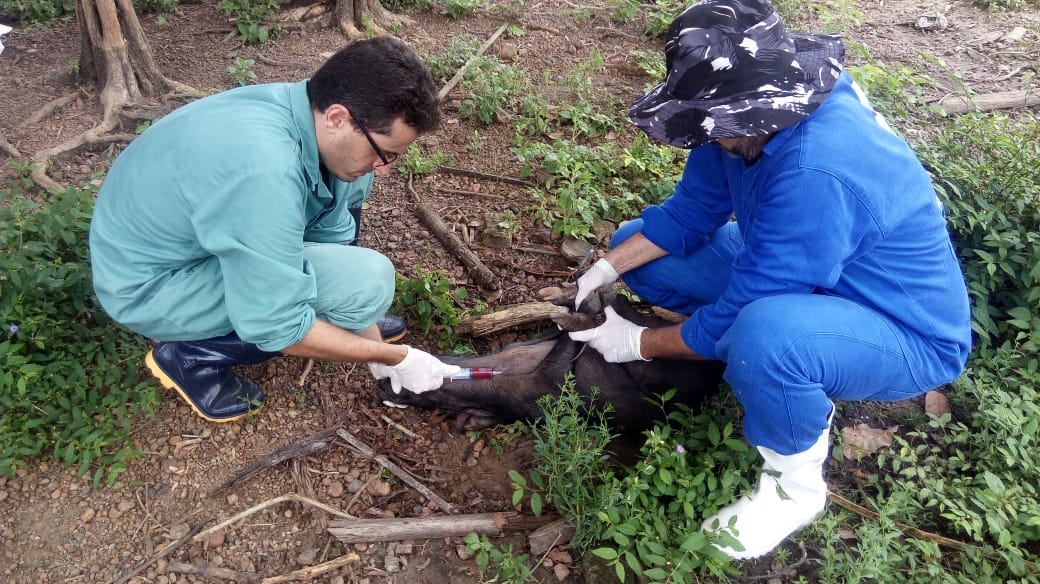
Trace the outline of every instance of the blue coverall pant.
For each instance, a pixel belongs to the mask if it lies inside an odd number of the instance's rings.
[[[908,333],[875,310],[843,298],[821,294],[786,294],[759,299],[747,305],[715,346],[719,358],[727,364],[725,377],[744,409],[743,430],[748,442],[788,455],[806,451],[828,426],[833,399],[895,401],[918,396],[931,388],[920,389],[901,347],[922,345],[925,341]],[[622,278],[631,289],[649,303],[688,315],[719,298],[729,282],[732,263],[743,245],[737,223],[731,222],[713,234],[708,244],[684,259],[668,255],[625,273]],[[613,248],[642,229],[643,221],[639,219],[623,224],[610,242]]]

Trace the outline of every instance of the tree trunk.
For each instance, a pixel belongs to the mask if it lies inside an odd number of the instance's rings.
[[[395,14],[385,9],[378,0],[337,0],[334,15],[334,23],[349,40],[363,39],[368,31],[378,36],[387,35],[394,26],[411,24],[412,20],[404,16]]]
[[[159,70],[138,19],[131,0],[76,0],[75,5],[81,40],[80,74],[85,80],[98,85],[98,98],[102,108],[102,117],[95,127],[53,148],[42,150],[33,157],[33,179],[42,187],[51,192],[61,191],[63,187],[46,174],[51,160],[86,147],[105,145],[115,142],[133,140],[134,134],[117,132],[128,110],[142,110],[172,93],[184,96],[198,96],[198,92],[191,87],[166,78]]]

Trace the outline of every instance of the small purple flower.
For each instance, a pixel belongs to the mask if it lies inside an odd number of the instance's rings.
[[[678,444],[676,447],[675,451],[680,454],[682,454],[686,453],[686,450],[682,444]]]
[[[11,324],[7,327],[10,334],[14,334],[18,332],[19,328],[16,324]]]

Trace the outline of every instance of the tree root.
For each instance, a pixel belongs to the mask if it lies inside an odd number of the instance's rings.
[[[96,126],[56,146],[38,151],[31,159],[32,166],[31,177],[40,187],[53,194],[62,192],[66,188],[48,175],[49,166],[53,161],[86,149],[96,149],[117,142],[129,143],[136,138],[135,134],[118,131],[123,122],[127,122],[154,119],[162,114],[162,109],[150,104],[121,101],[105,109],[109,111]],[[189,96],[196,97],[200,95],[194,88],[171,81],[176,90],[167,94],[163,99],[179,98]]]

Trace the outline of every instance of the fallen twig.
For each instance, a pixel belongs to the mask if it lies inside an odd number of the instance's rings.
[[[495,535],[509,531],[527,531],[534,530],[557,519],[556,515],[536,517],[521,515],[515,512],[488,513],[412,518],[365,519],[351,520],[332,520],[328,532],[343,543],[357,543],[436,538],[462,536],[471,532],[487,535]]]
[[[422,203],[412,185],[412,178],[410,174],[406,187],[412,197],[415,204],[415,213],[419,218],[434,234],[441,242],[465,267],[470,278],[480,287],[487,290],[499,290],[498,278],[479,258],[469,247],[447,228],[440,216]]]
[[[893,521],[892,525],[901,532],[916,538],[933,542],[941,546],[964,552],[972,550],[993,561],[1002,562],[1002,558],[996,554],[985,552],[977,546],[932,533],[898,522]],[[871,520],[876,520],[880,517],[878,513],[851,501],[832,491],[828,491],[828,498],[833,502],[846,509]],[[1032,562],[1022,560],[1024,564],[1032,570],[1040,570],[1040,566]]]
[[[382,414],[380,417],[383,421],[405,434],[414,439],[418,439],[419,437],[417,434],[405,427],[395,422],[385,414]]]
[[[484,173],[470,170],[438,165],[437,171],[443,173],[452,174],[485,180],[507,183],[525,187],[535,188],[538,186],[526,180],[509,177]]]
[[[501,258],[498,260],[509,266],[526,273],[551,278],[568,277],[572,275],[574,271],[543,271],[519,265],[505,258]]]
[[[262,584],[277,584],[285,582],[301,581],[310,580],[317,576],[340,567],[349,563],[360,561],[358,554],[352,552],[321,564],[300,569],[285,575],[262,579]]]
[[[211,519],[206,518],[189,529],[188,533],[177,540],[167,545],[161,550],[141,563],[136,567],[112,582],[112,584],[124,584],[154,563],[186,544],[194,538]]]
[[[196,564],[173,561],[168,564],[166,570],[169,572],[232,580],[236,582],[257,582],[262,577],[256,574],[241,572],[233,570],[211,566],[203,562]]]
[[[458,513],[458,509],[428,488],[385,456],[377,453],[374,449],[349,432],[341,428],[335,431],[342,439],[363,454],[377,462],[441,509],[447,513],[452,514]]]
[[[441,89],[438,93],[438,101],[443,100],[446,96],[459,82],[463,77],[468,68],[498,39],[507,28],[509,24],[502,24],[487,40],[478,50],[455,74]]]
[[[268,500],[247,509],[193,536],[193,541],[201,541],[244,518],[277,504],[289,501],[293,501],[313,506],[340,517],[354,519],[350,514],[315,500],[293,493],[289,493]]]
[[[444,194],[452,194],[466,196],[471,196],[495,199],[504,199],[504,196],[490,193],[473,192],[461,189],[441,188],[436,188],[437,192]]]
[[[326,447],[332,440],[336,433],[336,429],[330,428],[298,441],[292,443],[264,456],[210,492],[209,496],[216,496],[242,483],[265,469],[290,459],[309,455]]]

